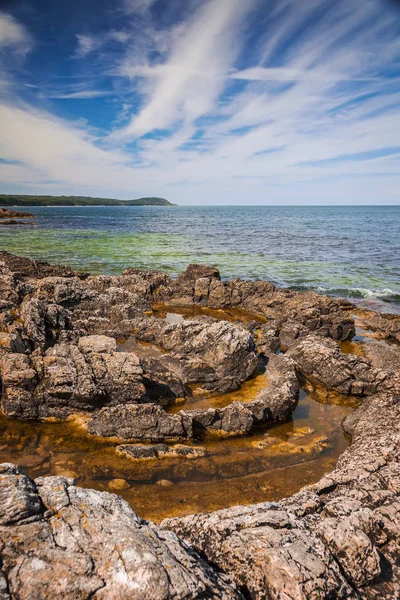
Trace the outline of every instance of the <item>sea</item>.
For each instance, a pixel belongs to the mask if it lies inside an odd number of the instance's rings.
[[[219,267],[222,278],[262,279],[296,290],[309,290],[349,299],[365,307],[384,312],[400,313],[400,206],[238,206],[104,207],[98,206],[74,207],[27,207],[23,209],[36,214],[35,225],[2,226],[0,230],[0,248],[13,253],[51,262],[67,264],[77,269],[95,273],[116,274],[129,267],[164,270],[175,276],[193,262]]]

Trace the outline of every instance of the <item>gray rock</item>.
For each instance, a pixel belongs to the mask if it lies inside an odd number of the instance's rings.
[[[373,368],[367,359],[355,355],[342,353],[337,343],[331,340],[317,336],[308,336],[301,339],[288,351],[287,356],[293,359],[301,373],[308,378],[324,385],[341,393],[362,396],[370,395],[383,390],[393,390],[400,389],[400,377],[393,373]]]
[[[152,402],[160,404],[173,404],[176,399],[181,398],[185,398],[188,394],[188,390],[180,378],[168,368],[168,358],[161,356],[159,360],[151,357],[147,357],[141,358],[141,364],[143,368],[143,382],[146,388],[146,394]]]
[[[109,354],[115,352],[117,349],[117,345],[115,339],[102,335],[93,335],[89,336],[79,338],[78,346],[79,350],[84,354],[93,354],[97,353],[104,354],[104,353]]]
[[[284,356],[274,356],[270,359],[266,372],[271,385],[259,393],[253,402],[234,402],[223,408],[215,408],[181,411],[175,415],[168,414],[159,406],[151,404],[139,406],[129,405],[103,409],[89,421],[88,430],[91,434],[106,437],[113,437],[125,440],[140,440],[161,441],[173,438],[199,438],[206,432],[217,432],[228,435],[244,435],[261,424],[281,422],[289,418],[297,403],[299,386],[292,360]]]
[[[111,437],[123,440],[140,441],[159,441],[192,437],[192,433],[188,428],[188,424],[184,424],[181,413],[174,415],[167,414],[161,406],[150,404],[137,405],[133,404],[123,406],[107,407],[102,409],[92,417],[88,424],[88,432],[93,435],[105,437]]]
[[[155,343],[173,354],[164,361],[168,368],[176,373],[184,383],[203,383],[206,388],[224,392],[237,389],[239,385],[253,374],[259,362],[251,334],[243,328],[228,322],[200,318],[171,323],[152,318],[142,318],[136,322],[136,333],[139,338]]]
[[[38,478],[35,483],[12,465],[1,465],[0,498],[7,501],[0,504],[0,542],[2,550],[2,583],[0,590],[9,594],[8,598],[60,598],[72,600],[94,597],[106,600],[164,600],[171,598],[238,600],[243,597],[226,576],[218,574],[187,545],[178,540],[175,535],[137,517],[127,503],[116,495],[74,487],[72,480],[61,477]]]
[[[58,304],[49,304],[35,298],[33,299],[24,301],[21,306],[21,318],[24,325],[26,338],[33,348],[40,348],[44,349],[58,341],[60,332],[64,330],[71,330],[72,328],[70,317],[68,311]]]
[[[117,452],[135,460],[162,458],[174,458],[178,457],[193,458],[198,458],[206,456],[206,448],[199,446],[187,446],[179,444],[170,445],[166,444],[157,444],[144,446],[138,445],[121,445],[116,448]]]
[[[145,388],[142,378],[143,371],[136,355],[132,353],[104,352],[116,342],[112,339],[100,339],[96,337],[80,344],[85,353],[73,344],[59,344],[49,349],[44,356],[38,354],[30,356],[10,353],[3,357],[0,365],[3,384],[2,409],[6,415],[23,419],[42,418],[52,416],[61,418],[78,411],[92,411],[107,405],[146,401]],[[95,352],[96,348],[103,352]]]

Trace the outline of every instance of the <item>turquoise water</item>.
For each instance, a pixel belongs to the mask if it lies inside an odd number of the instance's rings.
[[[300,289],[309,289],[362,301],[375,308],[400,312],[400,207],[267,207],[244,206],[232,207],[182,207],[34,207],[27,209],[37,215],[36,226],[2,227],[0,231],[0,247],[11,252],[39,259],[68,264],[76,268],[103,273],[118,273],[129,266],[165,270],[174,275],[185,269],[189,262],[198,262],[217,266],[224,278],[268,279],[279,285]]]

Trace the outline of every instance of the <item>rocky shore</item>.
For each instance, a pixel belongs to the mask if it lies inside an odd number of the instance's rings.
[[[34,224],[33,221],[26,221],[26,218],[35,218],[35,215],[25,211],[15,211],[10,209],[0,208],[0,225],[22,225],[27,224],[31,225]]]
[[[340,458],[334,471],[325,475],[321,481],[280,502],[233,507],[211,513],[164,520],[161,527],[140,519],[119,496],[81,488],[65,477],[28,478],[16,465],[3,464],[0,475],[0,522],[1,556],[0,598],[217,598],[298,599],[400,597],[399,464],[400,318],[358,310],[347,301],[276,288],[271,282],[223,281],[215,268],[192,264],[175,280],[162,272],[128,269],[118,276],[96,276],[0,252],[0,347],[1,409],[9,418],[27,421],[78,418],[90,437],[115,440],[115,452],[136,460],[176,456],[187,459],[207,456],[201,442],[208,436],[243,436],[289,419],[298,401],[299,387],[305,382],[364,400],[343,424],[353,443]],[[208,393],[230,393],[263,370],[266,384],[251,401],[235,401],[223,407],[169,410],[193,393],[193,386],[200,386]],[[155,306],[241,311],[247,319],[221,320],[204,314],[170,322],[156,317]],[[363,356],[342,351],[355,335],[356,321],[375,336],[363,344]],[[122,341],[135,337],[135,351],[125,351]]]

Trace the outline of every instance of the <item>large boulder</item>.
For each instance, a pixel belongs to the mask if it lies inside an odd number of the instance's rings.
[[[93,435],[114,438],[122,440],[157,442],[167,440],[181,439],[193,437],[191,421],[186,419],[182,413],[175,414],[168,414],[161,406],[153,404],[129,404],[124,406],[106,407],[93,415],[88,424],[88,432]]]
[[[58,344],[47,350],[44,355],[35,352],[32,356],[10,353],[3,356],[1,363],[1,374],[3,383],[2,410],[8,416],[24,419],[42,418],[51,416],[63,418],[75,412],[96,410],[107,404],[111,405],[146,401],[146,392],[142,377],[143,371],[138,358],[134,353],[115,352],[115,340],[104,336],[89,336],[79,340],[78,346],[71,344]]]
[[[200,600],[211,598],[222,600],[240,600],[242,596],[228,577],[218,574],[187,545],[180,541],[175,535],[139,518],[125,501],[113,494],[76,487],[71,479],[60,477],[41,478],[33,481],[13,465],[4,464],[0,466],[0,541],[2,552],[0,572],[0,595],[5,599],[62,598],[66,600],[85,600],[96,597],[100,600],[166,600],[170,598]]]
[[[339,346],[335,341],[317,336],[308,336],[301,339],[287,352],[287,356],[294,360],[299,371],[306,377],[340,393],[361,396],[367,396],[383,390],[392,391],[400,388],[400,376],[395,372],[377,369],[373,368],[368,360],[356,355],[342,353]]]
[[[252,375],[259,364],[259,360],[251,334],[243,328],[232,323],[224,321],[218,321],[205,317],[199,317],[178,322],[168,323],[155,318],[142,318],[136,321],[136,333],[139,338],[155,343],[171,354],[163,362],[166,366],[177,374],[184,383],[201,383],[207,389],[225,392],[237,389],[241,383]]]

